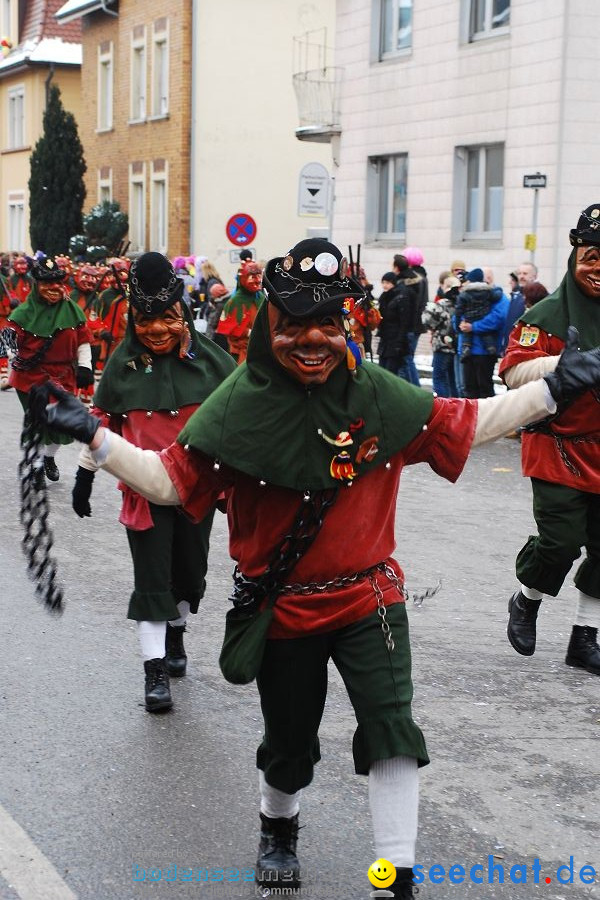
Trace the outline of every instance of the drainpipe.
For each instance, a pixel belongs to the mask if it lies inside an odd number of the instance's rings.
[[[118,17],[118,12],[112,11],[114,10],[109,10],[106,6],[106,0],[100,0],[101,7],[104,13],[105,13],[114,17]]]
[[[55,72],[55,64],[51,62],[48,75],[44,82],[45,88],[45,104],[47,108],[48,103],[49,91],[50,87],[50,83],[54,76]]]
[[[196,188],[195,165],[196,148],[197,144],[196,123],[197,77],[197,58],[196,45],[199,34],[199,14],[198,7],[200,0],[192,0],[191,75],[190,108],[190,152],[189,175],[190,217],[190,232],[189,237],[191,254],[197,253],[196,241],[195,204],[196,200],[195,193]]]

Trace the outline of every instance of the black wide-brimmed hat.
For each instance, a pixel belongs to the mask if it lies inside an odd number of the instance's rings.
[[[178,278],[170,261],[162,254],[155,252],[147,252],[138,257],[131,265],[128,278],[130,303],[136,309],[151,317],[161,315],[183,297],[184,283],[182,279]]]
[[[595,203],[583,210],[580,216],[576,227],[569,232],[570,243],[575,247],[587,245],[600,246],[600,203]]]
[[[341,311],[345,298],[363,298],[365,293],[360,284],[348,275],[348,262],[336,246],[323,238],[311,238],[299,242],[283,257],[273,259],[268,262],[263,275],[263,288],[269,301],[294,318],[307,318]]]
[[[54,282],[63,282],[67,277],[67,271],[59,265],[57,261],[51,257],[46,257],[42,259],[35,260],[30,270],[30,275],[38,282],[43,282],[47,283]]]

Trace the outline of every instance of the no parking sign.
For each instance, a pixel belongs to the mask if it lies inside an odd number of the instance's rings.
[[[226,234],[231,243],[237,246],[245,246],[251,243],[255,237],[257,232],[257,228],[255,220],[249,215],[245,213],[237,213],[229,218],[226,225]]]

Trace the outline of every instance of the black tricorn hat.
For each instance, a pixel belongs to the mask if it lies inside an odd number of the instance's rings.
[[[269,301],[292,317],[302,319],[341,311],[345,298],[362,298],[366,295],[359,283],[348,276],[348,262],[336,246],[323,238],[313,238],[300,241],[284,257],[271,259],[267,264],[263,276],[263,288]]]
[[[51,257],[35,260],[30,270],[30,275],[38,282],[43,282],[47,283],[54,282],[62,282],[67,278],[67,274],[66,270],[60,267],[56,260]]]
[[[579,218],[576,228],[570,230],[569,235],[570,243],[575,247],[587,245],[600,246],[600,203],[595,203],[583,210]]]
[[[128,276],[130,304],[136,309],[151,317],[161,315],[183,297],[184,283],[182,279],[178,278],[170,261],[163,255],[157,252],[146,252],[132,262]]]

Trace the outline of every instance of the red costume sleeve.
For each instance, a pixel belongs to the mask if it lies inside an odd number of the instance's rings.
[[[185,449],[181,444],[175,442],[160,453],[161,460],[178,494],[185,512],[196,522],[201,521],[216,504],[219,497],[233,485],[234,477],[233,472],[223,464],[216,470],[214,461],[203,453],[192,448]]]
[[[456,481],[460,475],[468,457],[474,436],[477,420],[477,400],[435,398],[432,413],[426,425],[418,436],[402,451],[403,465],[411,465],[416,463],[425,462],[439,475],[452,482]]]

